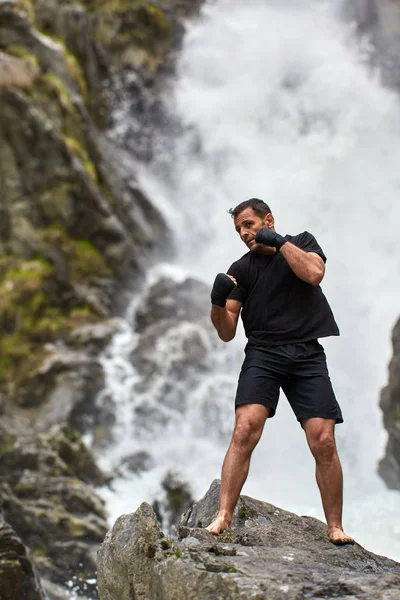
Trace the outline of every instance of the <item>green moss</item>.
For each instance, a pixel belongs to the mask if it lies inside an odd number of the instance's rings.
[[[245,506],[242,506],[239,511],[238,515],[240,519],[244,519],[247,515],[247,510]]]
[[[68,70],[70,74],[73,79],[77,84],[80,92],[86,102],[88,95],[88,89],[85,77],[83,72],[76,57],[70,51],[65,48],[65,55],[66,65]]]
[[[35,483],[33,482],[31,483],[20,483],[15,486],[15,494],[19,497],[27,497],[31,496],[35,493],[36,487]]]
[[[96,40],[115,55],[116,64],[119,69],[122,60],[137,62],[152,73],[156,71],[165,53],[165,46],[171,38],[171,25],[163,9],[152,3],[140,1],[132,2],[125,0],[106,0],[96,12],[97,20],[95,31]]]
[[[30,553],[32,554],[34,558],[38,557],[42,557],[47,556],[47,552],[45,547],[38,545],[36,546],[35,546],[30,549]]]
[[[203,526],[202,522],[200,519],[197,524],[197,527],[202,528]]]
[[[25,14],[31,22],[33,22],[35,15],[35,13],[33,5],[31,0],[17,0],[17,9]]]
[[[71,281],[84,281],[89,277],[93,276],[97,277],[109,277],[111,273],[110,269],[107,265],[103,256],[88,240],[71,240],[72,252],[70,263],[70,273]]]
[[[4,432],[0,434],[0,456],[1,456],[11,451],[14,447],[16,441],[16,437],[8,433]]]
[[[180,548],[178,547],[176,547],[175,550],[175,556],[178,558],[180,558],[182,553]]]
[[[237,571],[238,570],[234,567],[231,567],[225,572],[230,573],[236,573]]]
[[[87,532],[87,529],[85,524],[83,520],[77,518],[73,518],[70,514],[69,516],[68,525],[68,531],[71,537],[74,538],[80,538],[84,537]]]
[[[217,536],[217,538],[218,542],[227,543],[231,543],[233,538],[233,532],[231,531],[225,531]]]
[[[103,277],[105,278],[111,276],[111,271],[99,250],[88,240],[80,240],[72,239],[60,224],[53,224],[52,226],[40,231],[43,240],[48,244],[61,252],[68,264],[69,278],[71,283],[88,283],[92,277],[97,279]]]
[[[83,164],[86,170],[90,176],[94,183],[97,183],[97,174],[96,169],[94,165],[89,158],[88,154],[85,149],[82,145],[76,138],[65,136],[64,140],[72,154],[74,154]]]
[[[47,89],[49,98],[53,99],[55,98],[63,109],[70,114],[74,113],[75,111],[70,93],[66,87],[64,83],[56,74],[51,72],[46,72],[41,78],[44,84]]]
[[[29,50],[29,49],[22,45],[15,44],[11,44],[7,46],[7,53],[10,55],[27,60],[37,67],[39,66],[39,62],[38,57]]]
[[[163,550],[166,550],[170,548],[171,546],[171,542],[167,539],[162,539],[160,543]]]
[[[0,337],[0,383],[19,379],[37,366],[46,353],[42,346],[46,343],[63,337],[78,326],[90,322],[95,322],[100,317],[91,306],[83,304],[69,307],[60,305],[57,295],[48,295],[46,288],[54,278],[54,267],[40,258],[26,262],[13,256],[0,258],[0,326],[2,333]],[[110,276],[110,271],[99,251],[87,240],[73,240],[59,227],[52,227],[41,231],[43,241],[48,243],[61,250],[68,264],[70,280],[74,283],[88,282],[92,276],[96,278]]]

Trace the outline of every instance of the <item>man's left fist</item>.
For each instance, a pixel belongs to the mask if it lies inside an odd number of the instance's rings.
[[[284,237],[272,230],[268,228],[262,228],[256,233],[255,240],[256,243],[274,247],[279,250],[283,244],[287,241]]]

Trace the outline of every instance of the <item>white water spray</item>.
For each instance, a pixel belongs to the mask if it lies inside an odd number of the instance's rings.
[[[400,253],[396,248],[400,210],[398,202],[400,186],[399,97],[381,86],[378,75],[368,68],[368,44],[357,39],[353,28],[339,19],[340,2],[311,0],[261,1],[220,0],[205,5],[202,15],[186,36],[173,97],[167,100],[171,112],[184,126],[179,139],[168,140],[169,148],[159,157],[154,168],[142,173],[142,184],[153,198],[159,197],[176,235],[178,271],[202,278],[211,285],[216,273],[224,270],[246,250],[235,234],[227,209],[252,196],[264,198],[272,207],[278,232],[295,234],[306,229],[313,233],[329,258],[323,286],[341,329],[341,338],[322,341],[327,351],[332,380],[346,420],[336,431],[345,474],[345,529],[368,549],[400,560],[400,526],[396,526],[400,495],[387,491],[375,472],[385,441],[378,404],[380,389],[386,383],[390,332],[398,315]],[[216,396],[215,422],[222,428],[200,428],[198,411],[176,416],[161,435],[148,436],[157,467],[135,479],[116,481],[117,494],[107,494],[112,516],[135,509],[140,501],[156,497],[164,471],[171,468],[191,483],[196,498],[203,494],[213,478],[218,477],[233,417],[233,397],[244,339],[241,330],[235,341],[215,352],[217,388],[211,390],[212,376],[190,394],[189,403],[205,403]],[[268,423],[253,458],[250,475],[243,492],[301,514],[308,513],[323,518],[313,472],[314,466],[302,432],[282,396],[276,417]],[[128,328],[115,342],[104,362],[111,392],[121,400],[123,423],[129,424],[133,401],[128,383],[138,376],[123,358]],[[115,366],[124,363],[125,382],[115,395]],[[128,424],[122,437],[131,452],[144,441],[131,438]],[[124,454],[117,446],[114,456]]]

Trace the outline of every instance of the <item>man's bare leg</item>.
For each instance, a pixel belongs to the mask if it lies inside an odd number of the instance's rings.
[[[231,442],[225,457],[222,469],[219,511],[217,517],[207,528],[209,532],[217,535],[230,526],[232,515],[241,491],[247,477],[252,453],[260,438],[266,420],[271,410],[259,404],[246,404],[236,408],[236,422]]]
[[[310,449],[316,461],[316,479],[320,491],[322,503],[327,523],[327,533],[330,540],[335,544],[353,544],[355,540],[343,532],[342,519],[343,493],[343,475],[334,437],[334,431],[335,421],[331,419],[310,418],[303,419],[302,423]]]

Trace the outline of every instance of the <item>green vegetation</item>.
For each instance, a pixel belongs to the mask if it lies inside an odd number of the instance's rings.
[[[11,451],[14,447],[16,441],[16,437],[6,432],[2,432],[0,435],[0,456],[2,456],[7,453]]]
[[[85,101],[87,100],[88,94],[88,89],[85,77],[77,59],[73,53],[64,47],[65,49],[65,55],[66,65],[71,76],[77,84],[80,92]]]
[[[247,515],[247,510],[245,506],[242,506],[239,511],[239,513],[238,515],[240,519],[244,519]]]
[[[34,556],[34,558],[47,556],[47,552],[45,548],[43,546],[39,545],[38,545],[36,546],[35,546],[30,549],[30,553]]]
[[[34,8],[31,0],[17,0],[17,8],[20,10],[28,16],[28,20],[32,22],[34,20],[35,14]]]
[[[66,136],[64,139],[71,153],[75,155],[83,164],[86,170],[90,176],[94,183],[97,183],[97,176],[96,169],[94,165],[91,161],[85,149],[76,138]]]
[[[48,262],[40,258],[26,261],[14,256],[0,257],[0,324],[3,334],[0,338],[0,383],[13,380],[19,375],[26,374],[44,358],[46,352],[42,346],[47,342],[55,341],[83,323],[94,322],[100,317],[92,306],[75,302],[71,306],[69,301],[63,302],[54,283],[54,267]],[[98,278],[110,276],[110,270],[99,251],[88,240],[73,240],[59,227],[52,227],[41,231],[43,241],[60,250],[66,262],[68,269],[69,285],[88,282],[93,277]]]
[[[233,532],[227,530],[217,536],[217,540],[218,542],[227,543],[231,543],[233,538]]]
[[[84,3],[90,11],[96,9],[97,22],[95,32],[95,36],[98,42],[110,52],[114,57],[115,64],[119,69],[124,60],[138,62],[138,66],[143,66],[151,73],[155,73],[165,53],[165,49],[171,38],[171,24],[162,8],[151,3],[140,0],[133,1],[123,0],[107,0],[103,3],[86,1]]]
[[[75,109],[73,105],[71,96],[63,81],[55,74],[51,72],[46,72],[48,73],[43,74],[41,78],[50,100],[56,100],[59,104],[63,110],[70,114],[73,114]]]
[[[12,44],[7,46],[7,53],[12,56],[14,56],[18,58],[22,58],[31,62],[35,66],[39,66],[39,62],[38,57],[29,50],[25,46],[16,44]]]

